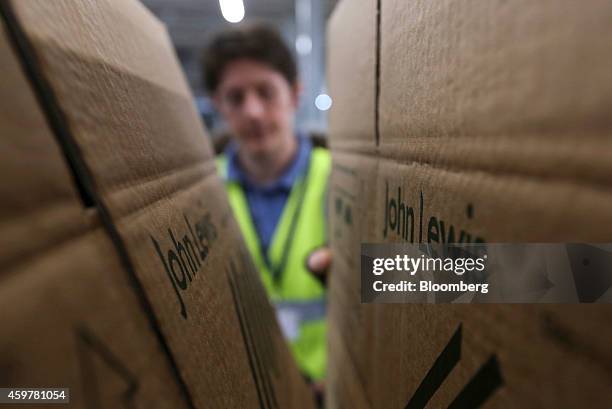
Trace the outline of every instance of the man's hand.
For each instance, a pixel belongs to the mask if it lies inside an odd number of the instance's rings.
[[[320,247],[312,252],[308,257],[307,262],[307,266],[310,271],[314,275],[324,284],[326,284],[327,276],[332,263],[332,253],[329,247]]]

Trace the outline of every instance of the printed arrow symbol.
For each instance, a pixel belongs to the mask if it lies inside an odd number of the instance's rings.
[[[88,409],[96,409],[101,408],[100,392],[92,355],[99,357],[103,363],[124,381],[126,388],[121,394],[121,400],[125,409],[133,408],[133,399],[139,387],[138,380],[112,352],[109,348],[105,345],[87,328],[81,325],[76,328],[75,327],[79,360],[82,374],[84,394]]]
[[[462,324],[460,324],[444,349],[438,357],[405,407],[405,409],[423,409],[450,374],[461,358],[462,330]],[[487,361],[483,364],[448,407],[448,409],[474,409],[486,402],[495,391],[504,384],[498,360],[495,355],[491,355]]]

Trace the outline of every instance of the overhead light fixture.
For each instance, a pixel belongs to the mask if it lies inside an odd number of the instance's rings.
[[[219,0],[220,7],[222,15],[227,22],[233,23],[237,23],[243,20],[245,14],[245,10],[243,0]]]
[[[296,49],[299,55],[307,55],[311,52],[312,48],[312,42],[311,38],[307,35],[303,34],[300,34],[296,39]]]
[[[332,105],[332,98],[328,95],[324,93],[322,93],[317,96],[315,100],[315,105],[318,109],[322,111],[326,111],[330,109]]]

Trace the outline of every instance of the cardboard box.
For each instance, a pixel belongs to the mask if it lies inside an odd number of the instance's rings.
[[[164,27],[139,3],[131,1],[35,1],[8,1],[3,7],[3,19],[10,21],[15,44],[36,94],[80,188],[82,202],[97,213],[126,271],[134,280],[132,285],[142,296],[143,307],[148,311],[177,370],[177,379],[188,391],[191,406],[200,407],[312,407],[312,397],[290,354],[233,219],[223,186],[217,175],[211,148]]]
[[[70,388],[70,408],[112,407],[155,408],[190,408],[187,393],[177,379],[172,361],[133,288],[134,284],[123,268],[110,240],[101,226],[96,210],[82,203],[63,155],[47,123],[6,35],[6,26],[0,21],[0,132],[3,136],[0,140],[2,182],[0,186],[2,200],[0,215],[0,282],[0,383],[5,387],[45,387]]]
[[[331,212],[331,226],[348,233],[333,236],[334,263],[330,287],[330,327],[339,329],[330,343],[330,407],[344,407],[356,388],[364,392],[354,399],[368,402],[371,407],[446,407],[451,404],[469,407],[485,402],[487,407],[606,407],[609,395],[611,357],[605,345],[612,336],[606,324],[612,310],[609,305],[361,305],[359,295],[359,243],[364,242],[607,242],[612,235],[611,146],[612,60],[605,45],[612,36],[612,6],[602,1],[580,6],[571,2],[433,2],[379,1],[380,23],[375,47],[369,45],[369,29],[363,35],[350,27],[371,17],[363,2],[345,1],[339,4],[330,22],[329,77],[335,103],[329,116],[334,163],[329,206],[332,210],[339,197],[352,203],[354,226],[347,226],[342,212]],[[379,122],[375,132],[368,123],[361,131],[353,131],[355,124],[363,124],[364,112],[350,110],[359,91],[376,95],[371,106]],[[342,383],[340,368],[355,368],[350,387]],[[342,57],[356,43],[362,45],[362,52]],[[374,148],[362,150],[367,132]],[[366,74],[350,67],[372,67]],[[402,218],[392,212],[400,207],[404,210]],[[349,130],[357,135],[351,143]],[[377,64],[368,64],[378,54]]]

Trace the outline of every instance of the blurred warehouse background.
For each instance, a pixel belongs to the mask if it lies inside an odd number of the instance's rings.
[[[292,45],[297,59],[299,72],[304,88],[299,111],[297,117],[297,127],[302,130],[309,131],[325,132],[327,125],[327,112],[332,102],[327,94],[325,76],[325,33],[326,21],[338,0],[143,0],[144,4],[166,25],[194,94],[198,108],[205,122],[213,134],[223,129],[223,124],[214,109],[202,83],[200,63],[200,57],[203,48],[215,33],[233,24],[252,21],[263,21],[274,25],[281,32],[288,44]]]

